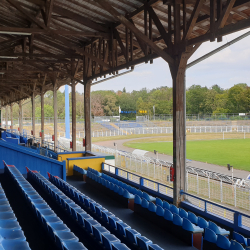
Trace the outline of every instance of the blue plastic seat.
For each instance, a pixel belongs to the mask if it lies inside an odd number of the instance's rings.
[[[156,203],[155,204],[160,206],[163,207],[163,201],[157,197],[156,199]]]
[[[168,220],[169,221],[173,221],[173,214],[170,210],[166,209],[163,210],[165,210],[164,215],[164,219]]]
[[[13,212],[3,212],[1,213],[0,214],[0,220],[4,220],[17,221],[17,220]]]
[[[209,229],[213,230],[217,235],[224,235],[226,236],[230,234],[230,232],[225,230],[226,229],[221,228],[214,223],[210,221],[209,222]]]
[[[141,250],[148,250],[148,245],[153,243],[152,242],[152,241],[143,236],[137,236],[137,243]]]
[[[248,246],[247,239],[248,238],[246,238],[240,234],[236,232],[233,232],[233,239],[238,242],[244,245],[244,246]]]
[[[0,206],[0,213],[3,212],[12,212],[12,210],[10,206],[8,205],[4,205],[6,206]]]
[[[211,229],[207,228],[205,229],[204,240],[205,240],[212,243],[216,243],[217,241],[217,236]]]
[[[159,216],[163,217],[164,216],[164,212],[165,212],[163,208],[159,205],[157,205],[156,208],[156,214]]]
[[[177,225],[178,226],[182,226],[183,223],[183,219],[177,214],[173,213],[173,224]]]
[[[240,243],[233,240],[231,240],[231,244],[229,250],[246,250],[244,248]]]
[[[92,219],[92,217],[86,213],[77,213],[78,223],[80,226],[85,227],[85,224],[84,219]]]
[[[130,193],[125,189],[124,188],[123,197],[129,199],[133,199],[136,197],[134,195]]]
[[[135,195],[134,202],[136,204],[142,205],[141,204],[142,200],[141,199],[138,195]]]
[[[114,243],[116,244],[112,244],[112,250],[130,250],[130,248],[128,248],[125,244],[121,243]]]
[[[3,240],[0,245],[0,247],[2,246],[2,249],[1,248],[0,249],[3,250],[1,249],[5,250],[31,250],[31,248],[30,248],[28,243],[26,241],[4,240]]]
[[[137,195],[142,198],[143,198],[143,192],[141,190],[137,190]]]
[[[141,196],[147,200],[147,201],[151,202],[156,201],[156,198],[147,194],[146,192],[143,192],[143,196]]]
[[[70,230],[65,224],[61,223],[47,223],[47,225],[49,225],[52,229],[54,231],[59,231],[70,232]]]
[[[112,245],[114,245],[115,247],[116,243],[120,243],[120,240],[118,238],[111,234],[105,234],[103,235],[102,236],[102,241],[105,248],[105,249],[110,250],[112,250]]]
[[[156,213],[156,211],[157,207],[156,206],[153,202],[149,202],[148,209],[150,211]]]
[[[25,241],[26,239],[22,230],[3,229],[0,229],[0,241],[5,240],[10,240]]]
[[[149,203],[146,199],[142,198],[142,201],[141,206],[144,208],[148,208],[149,204]]]
[[[209,224],[208,223],[204,218],[200,217],[198,217],[198,226],[204,229],[207,228],[208,228]]]
[[[119,193],[119,186],[115,184],[114,185],[114,191],[115,193]]]
[[[175,205],[171,204],[170,206],[170,210],[171,212],[179,215],[179,207],[178,209]]]
[[[100,226],[92,226],[93,232],[94,237],[96,238],[98,242],[102,242],[102,235],[109,234],[111,233],[104,227]]]
[[[130,228],[127,228],[125,229],[126,233],[126,237],[130,243],[137,245],[137,237],[140,236],[141,236],[141,234],[135,230]]]
[[[5,229],[20,230],[21,228],[21,227],[17,221],[4,220],[0,220],[0,229]]]
[[[187,231],[195,233],[203,233],[204,231],[204,229],[199,227],[194,224],[191,223],[187,218],[183,218],[183,221],[182,228]]]
[[[156,244],[151,244],[148,246],[148,250],[164,250],[164,249],[160,247]]]
[[[123,196],[124,190],[122,187],[119,187],[119,192],[118,190],[119,195]]]
[[[106,213],[106,211],[102,211],[102,218],[104,222],[109,223],[109,218],[107,217],[111,216],[114,216],[112,213],[107,211]]]
[[[188,212],[188,218],[191,222],[192,223],[197,225],[198,221],[198,217],[193,213],[192,212]]]
[[[120,235],[125,236],[126,236],[126,230],[124,229],[128,228],[132,228],[130,226],[125,223],[121,221],[117,221],[116,224],[117,230]]]
[[[168,202],[164,201],[163,202],[163,208],[166,209],[170,210],[170,204]]]
[[[118,217],[112,216],[114,217],[108,217],[109,223],[109,224],[113,229],[117,229],[116,221],[117,222],[121,222],[123,221],[118,218]]]
[[[181,218],[184,218],[188,219],[188,214],[184,209],[180,208],[179,208],[179,214]]]
[[[229,240],[224,236],[222,235],[218,235],[216,245],[221,248],[224,249],[229,249],[231,244]]]

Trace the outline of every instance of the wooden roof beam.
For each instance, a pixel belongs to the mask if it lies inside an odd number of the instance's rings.
[[[113,8],[111,4],[108,0],[94,0],[108,12],[121,22],[126,27],[133,32],[135,36],[140,38],[141,42],[142,40],[144,44],[148,46],[160,56],[169,63],[171,64],[175,62],[174,61],[172,57],[167,53],[160,48],[152,41],[138,29],[126,18]]]

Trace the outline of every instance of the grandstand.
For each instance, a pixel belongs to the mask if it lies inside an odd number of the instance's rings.
[[[250,230],[248,222],[250,216],[240,212],[200,198],[185,192],[186,200],[177,208],[173,203],[173,195],[164,191],[172,187],[155,182],[153,186],[148,184],[151,180],[120,169],[106,163],[104,158],[101,168],[81,167],[74,165],[72,175],[65,177],[65,164],[56,165],[56,159],[66,154],[65,158],[75,152],[54,153],[54,157],[43,156],[39,153],[40,147],[28,146],[28,139],[23,146],[16,144],[16,139],[22,141],[26,139],[16,135],[2,131],[0,145],[1,158],[6,158],[0,176],[1,187],[0,214],[0,234],[8,236],[0,245],[5,249],[40,249],[80,250],[93,249],[141,250],[180,249],[218,249],[243,250],[250,246]],[[233,214],[228,219],[209,209],[210,205],[215,210],[221,209],[226,214]],[[71,159],[82,166],[79,157]],[[9,229],[14,229],[15,233],[9,234]],[[205,206],[200,207],[200,202],[205,202]],[[15,155],[19,155],[22,159],[16,159]],[[88,159],[97,160],[96,156]],[[191,199],[200,201],[193,203]],[[13,248],[18,245],[22,248]],[[23,204],[21,209],[19,203]],[[9,138],[8,143],[5,138]],[[95,166],[94,162],[90,165]]]
[[[206,1],[198,0],[191,1],[141,0],[83,0],[79,1],[39,0],[5,0],[0,3],[0,73],[1,77],[0,106],[0,160],[4,163],[0,165],[0,250],[130,250],[179,250],[208,249],[245,250],[250,248],[250,225],[249,206],[243,211],[236,210],[236,186],[227,188],[235,204],[229,207],[190,192],[186,184],[186,127],[185,72],[188,67],[188,61],[198,48],[207,41],[222,41],[222,37],[250,27],[250,13],[249,0]],[[168,168],[169,174],[164,174],[164,168],[159,176],[168,176],[173,185],[167,185],[145,175],[146,169],[143,165],[147,162],[140,161],[142,174],[115,166],[115,155],[92,151],[92,136],[91,87],[95,84],[132,72],[136,66],[145,63],[153,63],[156,58],[162,58],[170,70],[173,83],[173,114],[169,131],[173,134],[173,164]],[[58,89],[66,85],[71,85],[72,129],[72,137],[69,141],[70,151],[59,143],[60,132],[64,132],[63,120],[58,119]],[[106,121],[100,119],[107,134],[118,131],[118,135],[145,131],[149,126],[152,134],[164,130],[164,126],[147,121],[146,129],[142,123],[121,123],[121,129],[116,123],[121,119],[117,117]],[[84,127],[76,124],[76,83],[84,85]],[[53,91],[53,118],[49,124],[50,141],[47,140],[45,130],[45,105],[44,96],[47,91]],[[23,122],[23,106],[26,99],[31,99],[32,108],[30,121]],[[40,124],[36,124],[36,95],[41,95]],[[18,103],[19,123],[14,129],[13,103]],[[77,129],[84,129],[84,137],[81,141],[81,151],[77,151]],[[119,158],[122,164],[126,163],[126,155]],[[249,198],[249,193],[244,192],[243,202]],[[153,167],[152,175],[155,175],[155,162],[149,162]],[[5,108],[5,127],[1,111]],[[239,125],[232,121],[231,127]]]

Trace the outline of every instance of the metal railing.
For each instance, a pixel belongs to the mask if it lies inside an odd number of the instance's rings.
[[[236,138],[250,138],[250,126],[187,126],[186,129],[186,133],[215,133],[222,134],[217,138],[220,139],[230,139],[235,137],[235,135],[230,137],[230,134],[238,134]],[[92,136],[93,138],[98,137],[109,137],[118,136],[137,135],[141,135],[168,134],[172,134],[173,132],[173,127],[138,127],[134,128],[119,128],[113,130],[99,131],[92,131]],[[84,137],[84,131],[79,131],[78,133],[79,137]]]
[[[195,207],[202,211],[206,214],[213,215],[219,217],[224,220],[230,221],[232,225],[236,225],[240,227],[244,226],[250,228],[250,215],[248,215],[230,208],[224,206],[217,203],[197,196],[190,193],[181,191],[181,195],[184,195],[185,205]],[[165,196],[166,200],[173,197],[173,187],[155,181],[141,176],[133,173],[129,171],[123,169],[103,162],[102,169],[105,171],[131,182],[136,186],[141,189],[145,188],[151,190],[153,194],[160,197]],[[239,216],[235,216],[236,213]]]

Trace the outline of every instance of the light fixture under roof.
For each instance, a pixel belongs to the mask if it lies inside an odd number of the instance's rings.
[[[0,59],[18,59],[18,57],[10,56],[0,56]]]
[[[0,31],[0,34],[4,34],[17,35],[23,35],[21,36],[30,35],[33,33],[28,33],[18,32],[4,31]]]

